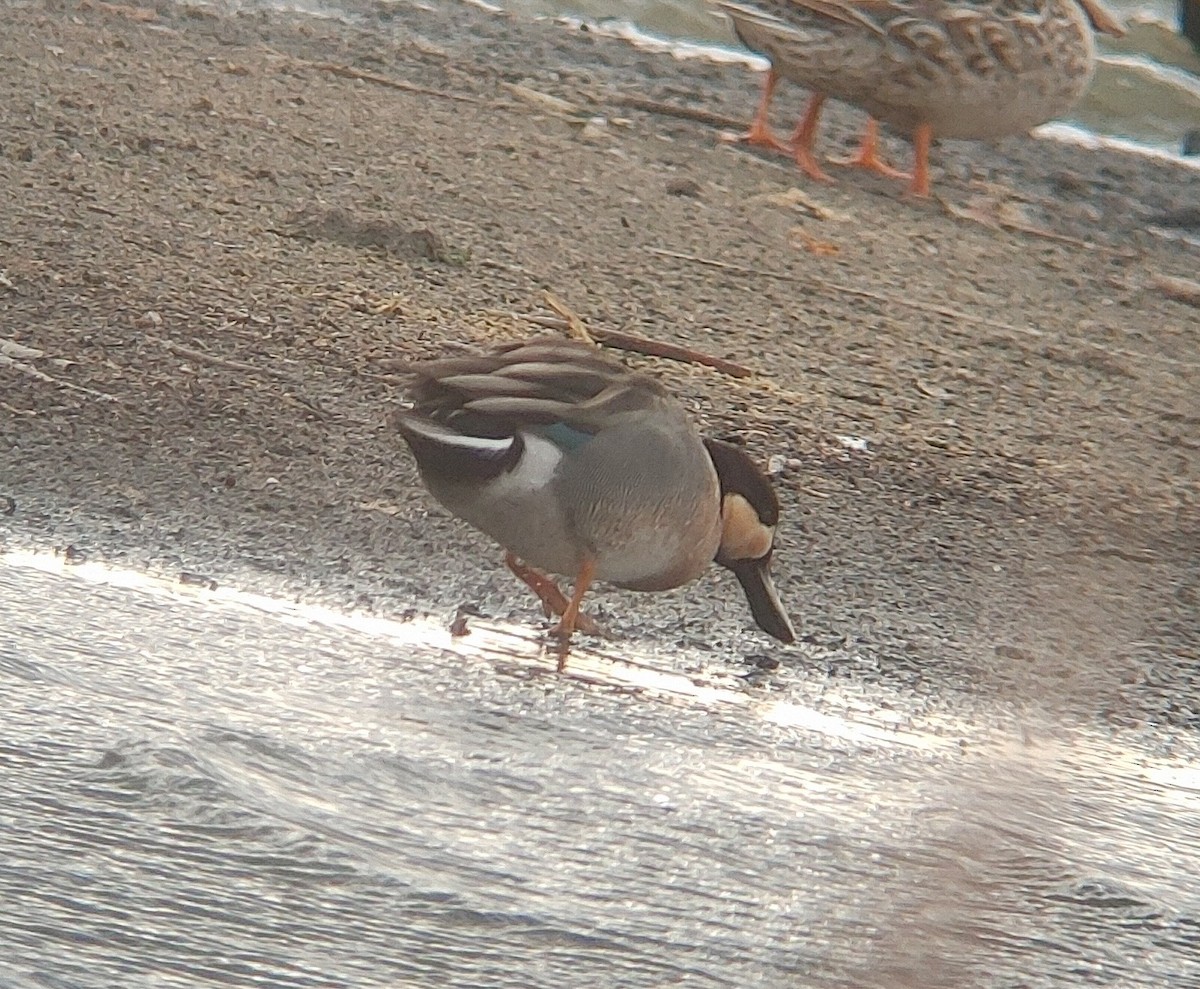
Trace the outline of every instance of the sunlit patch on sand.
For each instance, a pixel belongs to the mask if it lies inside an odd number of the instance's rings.
[[[216,606],[254,611],[284,624],[342,629],[377,638],[393,648],[444,653],[493,665],[499,673],[523,676],[562,676],[565,683],[585,683],[634,693],[654,700],[719,708],[784,728],[796,729],[859,744],[938,748],[949,744],[938,737],[897,725],[904,718],[892,711],[876,711],[859,704],[852,719],[774,697],[765,698],[745,688],[740,679],[728,673],[682,672],[666,668],[635,642],[603,643],[580,637],[571,643],[563,672],[559,675],[560,646],[539,628],[471,618],[465,634],[453,635],[448,623],[421,617],[403,620],[297,602],[223,585],[211,588],[94,562],[70,562],[55,554],[22,550],[0,555],[0,565],[23,568],[152,596],[176,606],[184,604],[200,609]],[[831,709],[850,709],[825,690],[821,696]]]
[[[561,678],[564,684],[588,684],[631,693],[659,703],[707,707],[718,713],[855,746],[895,748],[1020,763],[1035,769],[1041,778],[1119,779],[1124,787],[1200,815],[1200,773],[1192,758],[1158,759],[1080,726],[1037,726],[1016,742],[1010,732],[956,720],[948,715],[914,714],[901,702],[893,703],[859,692],[852,696],[826,684],[820,691],[820,707],[748,689],[738,677],[726,672],[706,672],[701,660],[687,664],[691,672],[668,667],[636,642],[600,642],[582,637],[571,643],[563,673],[557,673],[561,649],[538,627],[471,618],[465,634],[453,635],[448,622],[423,617],[401,620],[288,600],[224,585],[212,588],[94,562],[70,562],[61,555],[27,550],[0,553],[0,567],[23,568],[154,597],[171,607],[188,606],[198,610],[217,608],[256,612],[269,620],[291,626],[346,630],[373,638],[408,655],[424,652],[488,664],[502,676]]]

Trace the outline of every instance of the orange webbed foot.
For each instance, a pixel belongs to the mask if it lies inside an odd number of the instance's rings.
[[[563,619],[550,630],[551,635],[569,638],[574,630],[590,635],[602,636],[604,632],[594,619],[576,609],[569,630],[563,625],[573,600],[568,598],[552,578],[525,563],[511,553],[506,553],[505,562],[509,569],[538,596],[547,617],[554,615]]]
[[[792,151],[791,145],[779,139],[771,130],[769,124],[769,109],[773,94],[778,82],[778,77],[772,67],[765,77],[761,99],[753,120],[748,131],[731,139],[735,142],[791,155]]]
[[[836,184],[834,179],[821,169],[819,162],[810,150],[797,145],[793,151],[794,160],[801,171],[812,180],[828,184]]]
[[[822,170],[813,150],[821,111],[826,98],[821,93],[814,93],[810,99],[805,111],[794,132],[792,140],[792,154],[797,165],[804,174],[816,181],[832,184],[834,180]]]
[[[848,158],[834,160],[836,164],[863,169],[891,179],[907,180],[913,178],[910,174],[893,167],[880,156],[878,145],[878,124],[873,118],[869,118],[857,152]]]
[[[753,147],[758,147],[788,155],[793,153],[792,145],[778,138],[765,122],[756,117],[748,131],[736,137],[737,143],[743,144]]]
[[[582,600],[593,581],[595,572],[595,562],[590,559],[585,559],[576,577],[571,598],[559,622],[548,633],[567,642],[576,629],[584,630],[580,620],[582,616],[580,609]]]
[[[907,195],[919,198],[928,198],[931,194],[931,183],[928,158],[932,140],[932,126],[926,123],[918,126],[913,134],[914,152],[914,164],[910,183],[907,190]]]

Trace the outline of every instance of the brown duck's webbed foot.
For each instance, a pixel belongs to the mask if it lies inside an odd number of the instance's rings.
[[[792,154],[792,148],[773,134],[769,125],[769,107],[779,79],[773,68],[767,74],[764,83],[762,96],[749,130],[737,138],[739,142],[756,147],[762,147],[785,154]]]
[[[911,178],[910,174],[895,168],[885,161],[879,154],[878,125],[874,118],[868,118],[858,150],[855,154],[847,158],[834,160],[836,164],[863,169],[889,178],[907,180]]]
[[[509,569],[538,596],[547,617],[552,615],[564,618],[572,603],[551,577],[534,568],[530,567],[509,551],[505,557],[505,562]],[[571,627],[589,635],[603,635],[602,629],[593,619],[577,609]],[[557,631],[562,625],[561,621],[554,627],[553,634],[562,634]]]
[[[822,170],[813,150],[821,111],[826,98],[821,94],[815,93],[810,99],[804,114],[797,126],[792,138],[792,153],[797,166],[808,176],[817,181],[832,183],[833,179]]]
[[[926,123],[918,126],[913,134],[914,152],[914,164],[910,184],[907,190],[908,195],[925,199],[931,195],[931,183],[928,158],[932,142],[932,126]]]

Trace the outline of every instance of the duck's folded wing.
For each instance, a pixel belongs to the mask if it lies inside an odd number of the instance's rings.
[[[479,485],[484,484],[513,469],[524,451],[524,443],[519,434],[496,438],[470,435],[410,412],[395,412],[390,421],[401,434],[412,450],[422,472]]]
[[[893,0],[791,0],[769,5],[771,9],[725,0],[718,0],[714,5],[736,23],[753,25],[779,38],[789,37],[800,42],[813,40],[803,27],[807,23],[815,25],[821,21],[836,22],[871,34],[880,35],[884,33],[880,23],[880,17],[897,11]]]
[[[543,338],[483,355],[451,358],[413,365],[408,369],[415,379],[407,390],[416,415],[451,426],[463,434],[496,438],[510,436],[522,428],[564,424],[584,434],[594,433],[622,412],[644,409],[666,400],[663,388],[653,379],[637,375],[589,347],[556,338]]]
[[[798,39],[805,37],[801,30],[766,10],[757,7],[725,0],[717,0],[712,5],[718,10],[724,13],[736,24],[753,25],[778,36],[794,36]]]

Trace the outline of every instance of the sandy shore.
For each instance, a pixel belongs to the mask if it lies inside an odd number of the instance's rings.
[[[619,42],[449,4],[433,12],[402,5],[366,5],[355,23],[170,7],[148,10],[36,3],[7,7],[0,47],[0,173],[7,199],[0,221],[0,338],[10,342],[0,369],[0,495],[12,499],[5,538],[224,580],[249,568],[293,589],[395,614],[474,603],[489,614],[535,620],[529,601],[482,540],[432,507],[384,416],[398,395],[387,361],[533,333],[548,288],[593,326],[684,345],[752,368],[749,378],[628,354],[670,381],[714,434],[737,439],[776,468],[786,516],[776,568],[808,649],[778,651],[782,677],[821,658],[826,674],[883,677],[918,690],[964,688],[1129,721],[1148,716],[1198,723],[1200,531],[1200,310],[1161,293],[1155,276],[1195,277],[1200,250],[1160,233],[1194,224],[1200,172],[1165,162],[1026,139],[936,149],[934,203],[905,202],[894,184],[837,169],[837,186],[806,185],[790,163],[720,143],[720,123],[749,117],[759,81],[744,69],[641,53]],[[666,598],[601,591],[595,602],[622,636],[699,643],[722,663],[765,651],[731,580],[713,578]],[[847,145],[859,118],[834,108],[826,147]],[[804,95],[790,90],[777,103],[783,128]],[[1135,701],[1126,695],[1146,679],[1164,687]],[[638,107],[681,107],[681,117]]]

